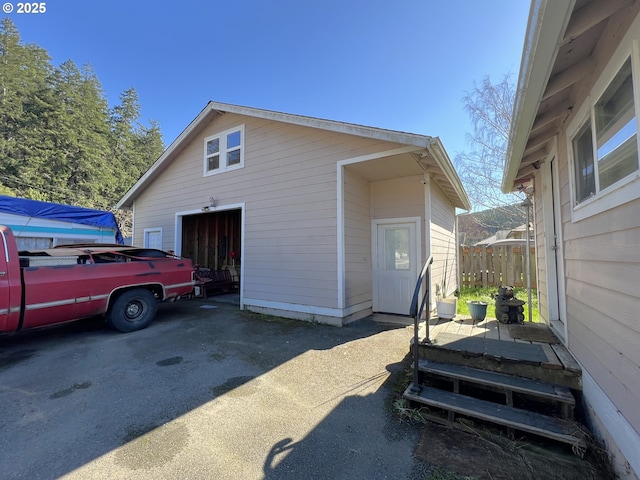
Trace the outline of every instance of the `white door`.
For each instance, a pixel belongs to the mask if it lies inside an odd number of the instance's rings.
[[[374,245],[375,249],[374,253],[375,257],[373,276],[374,297],[373,302],[374,311],[395,314],[409,315],[411,299],[417,279],[417,267],[418,261],[417,254],[416,223],[377,223]]]
[[[562,248],[562,221],[560,213],[559,178],[559,173],[557,169],[557,159],[554,155],[552,159],[544,164],[543,177],[543,214],[546,252],[546,267],[548,322],[557,335],[562,339],[566,339],[566,324],[564,320],[564,272]]]

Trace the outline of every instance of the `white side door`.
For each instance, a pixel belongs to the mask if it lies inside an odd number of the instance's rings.
[[[374,311],[394,314],[409,315],[411,299],[417,278],[418,253],[418,241],[416,235],[418,231],[417,223],[388,223],[379,221],[375,222],[373,279],[373,307]]]
[[[564,281],[564,271],[562,229],[562,223],[559,190],[559,173],[557,169],[557,158],[553,157],[549,162],[544,172],[549,189],[542,189],[547,201],[542,205],[547,207],[546,214],[551,218],[547,219],[548,224],[545,229],[547,235],[545,239],[547,246],[546,256],[547,260],[548,304],[550,325],[561,339],[567,341],[567,328],[564,317],[566,311]]]

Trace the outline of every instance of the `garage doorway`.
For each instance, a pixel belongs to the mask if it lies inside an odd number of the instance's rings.
[[[241,209],[235,209],[216,212],[208,212],[182,216],[181,251],[181,255],[191,259],[200,267],[215,270],[229,269],[234,270],[236,274],[240,273],[242,257],[241,247],[242,243],[241,232]]]

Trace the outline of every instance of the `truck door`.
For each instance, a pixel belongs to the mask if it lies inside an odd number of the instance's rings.
[[[17,253],[10,243],[15,241],[11,232],[6,226],[0,226],[0,332],[16,330],[18,324],[20,312],[20,272],[19,265],[14,266],[11,262],[18,263]],[[17,257],[12,259],[12,253]]]

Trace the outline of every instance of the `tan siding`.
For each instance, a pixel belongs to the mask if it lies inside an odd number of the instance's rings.
[[[372,301],[372,249],[370,183],[350,173],[347,166],[344,177],[344,194],[345,266],[345,307]]]
[[[337,161],[394,148],[399,145],[267,120],[225,113],[204,128],[135,201],[135,240],[141,244],[144,228],[163,227],[163,248],[174,248],[175,212],[194,210],[208,204],[210,196],[216,197],[218,208],[233,204],[245,203],[245,249],[241,258],[245,271],[244,297],[250,299],[333,308],[337,307],[337,188],[336,183]],[[245,168],[209,176],[203,176],[203,143],[206,136],[245,124]]]
[[[426,243],[425,231],[424,227],[425,223],[425,188],[422,183],[422,176],[413,176],[392,180],[376,182],[372,182],[372,197],[373,209],[372,214],[374,219],[387,219],[407,217],[418,217],[422,220],[420,228],[422,251],[421,253],[424,257],[424,250]],[[419,264],[424,260],[420,259]],[[422,267],[420,264],[418,268]]]
[[[558,159],[563,239],[562,252],[564,256],[568,341],[569,348],[622,414],[636,430],[640,432],[640,413],[637,408],[640,401],[640,325],[638,310],[640,303],[640,291],[637,287],[637,280],[640,276],[640,198],[622,205],[574,223],[571,218],[572,206],[570,200],[570,171],[567,153],[569,146],[566,140],[566,132],[562,131],[558,138]],[[581,102],[577,102],[574,112],[579,109]],[[584,92],[591,88],[591,84],[585,88]]]
[[[391,180],[376,182],[372,182],[373,202],[373,215],[375,219],[381,219],[405,217],[420,217],[424,220],[425,207],[424,204],[424,187],[421,176],[414,176]]]
[[[457,287],[457,249],[455,231],[455,209],[444,193],[435,183],[431,182],[430,186],[431,190],[430,198],[431,202],[431,253],[434,259],[432,270],[432,281],[434,294],[438,292],[445,275],[445,266],[447,271],[446,280],[446,295],[453,294]]]
[[[578,358],[589,373],[598,383],[628,422],[637,429],[640,424],[640,411],[637,407],[640,403],[640,382],[636,381],[627,384],[624,379],[637,379],[638,363],[626,357],[615,344],[619,342],[613,340],[607,329],[607,323],[615,323],[613,318],[600,315],[596,320],[593,313],[583,304],[568,297],[568,309],[571,313],[568,319],[571,326],[569,333],[569,339],[572,353]],[[638,334],[630,331],[629,343],[636,342],[631,346],[637,351]],[[598,331],[590,330],[595,326]]]

